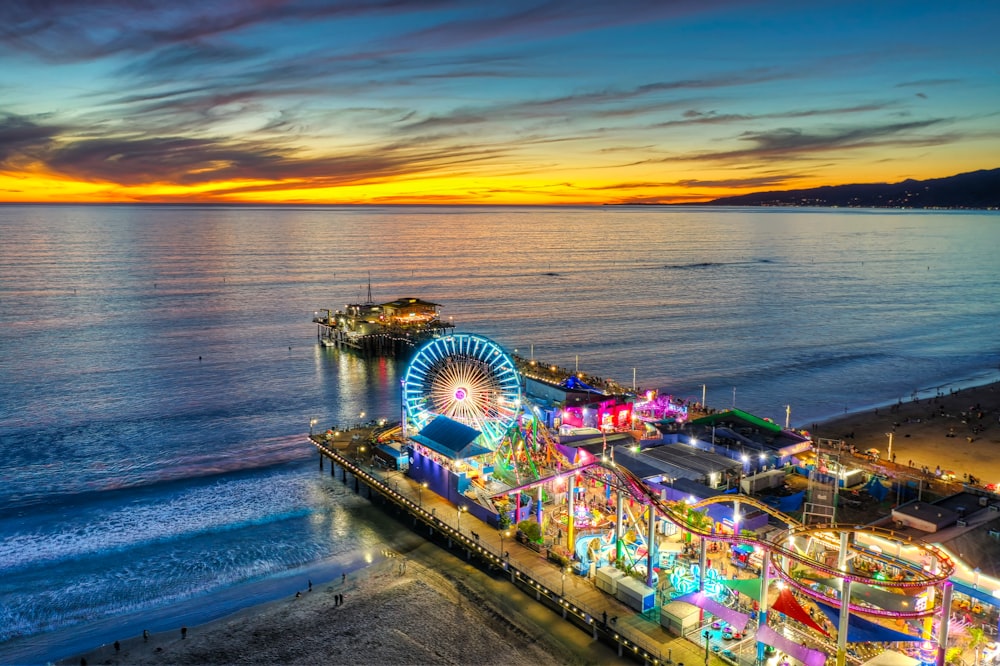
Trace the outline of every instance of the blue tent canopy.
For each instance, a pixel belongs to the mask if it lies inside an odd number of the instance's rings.
[[[853,615],[849,617],[847,642],[900,642],[904,641],[915,642],[923,642],[923,637],[904,633],[888,628],[871,621]],[[839,610],[824,603],[816,603],[819,608],[835,626],[839,626],[839,620],[840,614]]]
[[[868,483],[866,484],[865,488],[873,498],[880,502],[885,499],[889,491],[881,482],[878,477],[872,476]]]
[[[481,433],[477,430],[440,414],[429,423],[417,434],[410,438],[432,450],[454,460],[490,453],[490,450],[474,443]]]
[[[575,391],[584,391],[603,395],[602,391],[594,387],[587,384],[574,375],[571,375],[561,382],[559,386],[565,389]]]

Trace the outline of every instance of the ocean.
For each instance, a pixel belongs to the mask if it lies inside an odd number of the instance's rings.
[[[422,207],[4,206],[0,211],[0,663],[43,663],[127,636],[196,624],[329,578],[373,560],[388,541],[412,538],[340,483],[319,472],[315,450],[306,441],[311,418],[323,429],[375,418],[399,419],[402,364],[390,359],[368,359],[317,345],[314,313],[367,299],[420,298],[438,303],[460,332],[479,332],[522,356],[686,398],[743,410],[799,427],[854,410],[1000,378],[1000,212],[626,207],[546,208]]]

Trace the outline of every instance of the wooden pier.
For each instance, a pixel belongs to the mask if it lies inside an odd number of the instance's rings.
[[[368,438],[357,439],[348,431],[332,442],[319,435],[311,436],[310,441],[318,449],[320,471],[328,462],[331,476],[340,478],[344,484],[353,483],[354,491],[360,494],[364,491],[373,502],[377,500],[403,514],[418,533],[493,575],[501,576],[589,636],[591,640],[600,640],[616,648],[619,656],[646,664],[725,664],[716,654],[705,655],[705,650],[686,639],[670,635],[659,623],[659,607],[644,615],[639,614],[613,597],[597,589],[591,581],[564,570],[546,559],[545,554],[520,546],[513,537],[503,538],[497,530],[467,512],[461,520],[456,506],[431,492],[426,492],[414,481],[404,474],[373,468],[360,453],[362,446],[370,451]]]

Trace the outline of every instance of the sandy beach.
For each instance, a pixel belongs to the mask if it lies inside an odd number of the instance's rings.
[[[301,664],[377,664],[381,665],[458,664],[514,665],[618,663],[617,655],[608,646],[595,642],[504,580],[496,580],[429,542],[406,554],[396,554],[349,575],[343,583],[340,578],[298,591],[281,600],[246,609],[228,617],[188,629],[185,639],[178,630],[151,635],[146,642],[142,636],[122,637],[118,651],[109,644],[57,663],[78,666],[84,658],[88,665]],[[343,595],[343,603],[338,606],[337,595]]]
[[[182,640],[180,630],[143,637],[122,637],[119,653],[110,644],[58,663],[77,666],[83,657],[89,665],[292,664],[596,664],[621,662],[614,651],[571,626],[504,581],[494,579],[435,545],[426,543],[411,551],[390,557],[341,580],[325,581],[275,602],[250,608],[220,620],[191,628]],[[896,465],[954,472],[959,479],[972,472],[983,484],[1000,482],[1000,384],[990,384],[860,413],[851,413],[812,428],[813,436],[844,440],[861,451],[877,447],[885,460],[891,431]],[[343,594],[343,605],[337,605],[338,594]]]
[[[888,459],[889,433],[892,433],[892,454],[898,467],[912,468],[918,474],[925,466],[933,475],[940,466],[942,472],[953,472],[960,482],[965,474],[973,474],[979,485],[1000,484],[1000,383],[953,391],[944,391],[933,397],[916,399],[869,411],[848,414],[809,428],[814,437],[840,439],[862,452],[872,448],[878,449],[882,460]]]

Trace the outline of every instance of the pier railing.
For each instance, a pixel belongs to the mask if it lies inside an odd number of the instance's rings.
[[[360,492],[360,484],[377,493],[384,500],[404,511],[412,518],[414,527],[421,523],[428,532],[428,537],[444,539],[450,549],[456,544],[465,550],[467,561],[473,561],[488,571],[504,570],[511,583],[523,591],[534,596],[536,601],[561,614],[566,621],[591,634],[593,640],[601,640],[617,647],[618,654],[648,664],[671,664],[671,648],[634,628],[618,624],[615,617],[605,622],[605,609],[597,609],[573,599],[572,589],[566,594],[563,570],[553,571],[551,566],[540,559],[537,567],[517,566],[496,546],[480,539],[478,534],[473,531],[466,532],[441,519],[433,509],[428,510],[398,490],[398,484],[379,477],[373,471],[366,471],[360,463],[346,457],[317,438],[310,438],[321,454],[320,467],[324,456],[342,468],[345,484],[348,471],[355,478],[355,491]],[[552,582],[553,577],[560,579],[557,583]],[[331,476],[336,474],[331,465]]]

